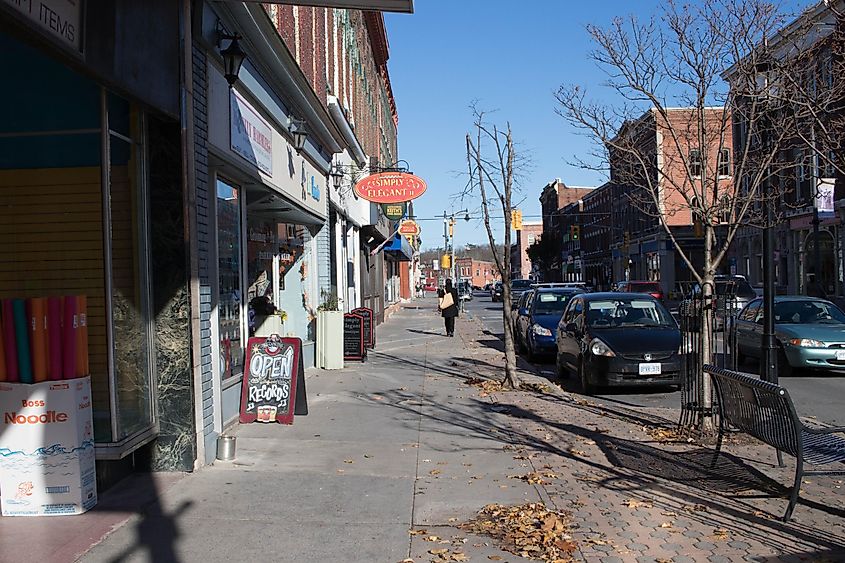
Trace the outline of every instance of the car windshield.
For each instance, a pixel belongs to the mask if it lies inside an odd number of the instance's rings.
[[[715,284],[715,291],[717,296],[722,296],[732,294],[739,298],[752,299],[756,297],[756,294],[753,289],[747,281],[743,279],[737,279],[733,280],[717,280]]]
[[[833,304],[824,301],[796,300],[794,301],[780,301],[775,304],[775,322],[790,324],[845,324],[845,314]]]
[[[661,286],[657,283],[631,283],[629,291],[641,293],[661,292]]]
[[[534,299],[534,313],[538,315],[553,314],[561,314],[572,295],[571,293],[557,292],[539,292]]]
[[[653,300],[643,299],[603,299],[589,302],[586,317],[587,324],[592,328],[645,327],[675,327],[676,324],[666,309],[659,303]]]
[[[530,287],[532,283],[531,280],[526,280],[520,279],[518,280],[512,280],[511,285],[512,289],[526,289]]]

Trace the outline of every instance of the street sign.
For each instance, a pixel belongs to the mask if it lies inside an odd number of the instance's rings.
[[[363,199],[376,203],[393,204],[411,201],[421,196],[427,189],[426,183],[420,178],[410,173],[396,172],[386,172],[367,176],[355,184],[354,189],[356,194]]]

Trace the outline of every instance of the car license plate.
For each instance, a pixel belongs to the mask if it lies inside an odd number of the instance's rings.
[[[658,363],[639,363],[639,375],[660,375],[662,372],[662,364]]]
[[[840,350],[842,351],[836,351],[836,360],[839,361],[845,361],[845,350]]]

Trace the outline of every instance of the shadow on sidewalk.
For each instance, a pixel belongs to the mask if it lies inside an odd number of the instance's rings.
[[[500,440],[557,456],[566,460],[568,468],[576,477],[581,470],[599,472],[603,477],[595,480],[596,486],[626,495],[639,495],[648,500],[662,500],[664,504],[681,510],[689,505],[703,507],[684,516],[706,528],[721,527],[741,531],[741,535],[777,549],[787,545],[800,549],[819,550],[842,549],[842,540],[811,525],[801,524],[798,518],[787,524],[778,520],[787,500],[785,487],[731,454],[722,452],[715,468],[708,467],[714,451],[702,447],[680,452],[663,450],[645,443],[616,437],[567,422],[549,420],[517,405],[507,404],[508,394],[501,394],[499,404],[470,398],[460,406],[424,401],[420,410],[399,402],[407,398],[384,393],[382,405],[416,412],[429,419],[448,423],[452,429],[443,433],[459,438],[476,437]],[[604,454],[608,463],[573,453],[567,438],[580,438],[594,441]],[[845,511],[803,498],[798,504],[839,517],[845,517]],[[549,428],[543,437],[531,433],[524,424],[514,423],[518,418]],[[569,408],[595,414],[602,410],[597,407],[568,403]],[[750,499],[773,499],[764,512]]]

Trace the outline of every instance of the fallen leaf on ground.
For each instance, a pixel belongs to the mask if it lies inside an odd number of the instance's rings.
[[[428,533],[426,529],[415,530],[411,529],[410,531],[409,529],[409,535],[413,536],[418,535],[423,535]]]
[[[668,522],[663,522],[662,524],[661,522],[660,528],[672,528],[672,523]]]
[[[451,554],[451,560],[456,561],[462,562],[464,561],[468,561],[469,559],[464,553],[460,552],[455,552]]]
[[[492,504],[485,506],[472,521],[459,525],[461,529],[490,536],[497,540],[501,548],[511,553],[548,562],[567,562],[572,560],[571,555],[577,548],[577,544],[573,541],[568,529],[571,519],[568,513],[547,509],[543,503],[528,503],[523,505],[507,506]],[[487,556],[492,560],[501,560],[500,556]]]
[[[429,554],[436,555],[445,554],[449,552],[449,550],[445,548],[439,548],[437,549],[432,549],[428,551]]]
[[[427,536],[429,537],[424,538],[424,541],[432,542],[439,541],[441,538],[439,536],[433,535]]]
[[[501,561],[503,558],[501,556],[495,555],[489,555],[486,557],[490,560],[497,561]]]
[[[635,509],[640,508],[653,508],[653,503],[650,501],[639,501],[634,499],[630,499],[622,503],[629,508]]]
[[[714,529],[712,537],[718,540],[726,540],[730,539],[730,535],[728,530],[720,528],[721,529]]]
[[[352,464],[355,462],[351,459],[344,459],[343,462],[347,464]]]
[[[438,475],[442,473],[442,471],[437,469],[434,469],[429,472],[430,475]]]
[[[557,474],[550,471],[542,472],[536,471],[523,475],[509,475],[508,478],[522,480],[530,484],[538,484],[543,485],[549,483],[545,479],[547,478],[554,479],[558,478]]]

